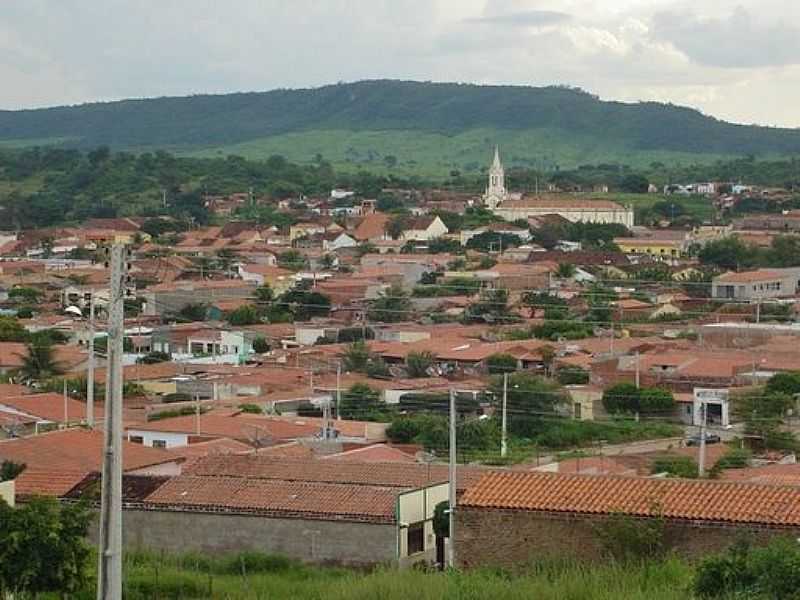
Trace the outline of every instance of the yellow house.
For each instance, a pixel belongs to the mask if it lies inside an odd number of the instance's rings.
[[[679,258],[684,251],[684,240],[670,240],[646,238],[615,238],[613,241],[620,249],[624,254],[649,255],[667,258]]]

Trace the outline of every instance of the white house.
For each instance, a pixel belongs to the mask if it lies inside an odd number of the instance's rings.
[[[408,223],[402,235],[402,239],[408,241],[429,241],[441,237],[450,231],[439,216],[434,216],[428,215],[411,219]]]

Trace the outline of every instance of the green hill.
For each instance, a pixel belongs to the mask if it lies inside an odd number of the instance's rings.
[[[115,149],[144,150],[163,148],[190,155],[205,156],[234,153],[256,159],[279,153],[294,161],[311,162],[318,153],[338,166],[435,174],[450,170],[477,171],[485,164],[493,143],[500,143],[508,164],[546,169],[569,168],[585,163],[612,162],[641,165],[656,161],[672,164],[685,164],[746,155],[785,156],[800,153],[800,130],[738,125],[720,121],[692,109],[650,102],[633,104],[603,101],[581,90],[559,87],[484,86],[461,84],[376,80],[307,89],[135,100],[21,111],[0,111],[0,147],[53,144],[84,148],[108,145]]]

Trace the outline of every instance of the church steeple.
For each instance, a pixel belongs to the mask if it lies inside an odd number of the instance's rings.
[[[484,198],[485,203],[491,210],[506,199],[507,193],[504,183],[504,170],[499,153],[499,148],[496,144],[494,151],[494,155],[492,164],[489,170],[489,179]]]

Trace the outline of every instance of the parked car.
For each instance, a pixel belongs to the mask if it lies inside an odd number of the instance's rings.
[[[687,446],[699,446],[701,442],[701,438],[700,434],[696,434],[687,438],[685,442]],[[721,442],[721,438],[718,434],[705,433],[705,440],[706,444],[713,444]]]

